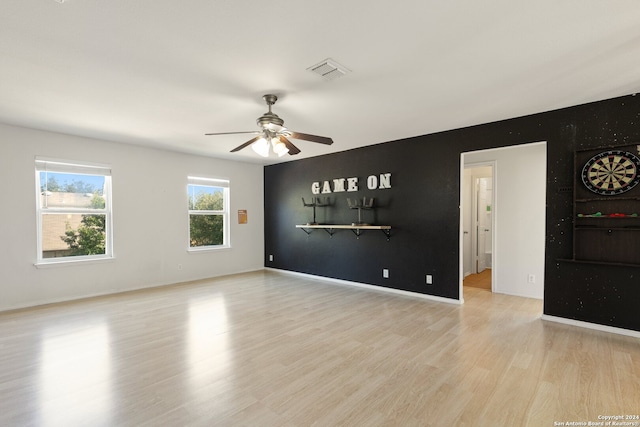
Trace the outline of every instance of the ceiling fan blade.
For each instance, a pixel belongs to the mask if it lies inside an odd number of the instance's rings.
[[[241,134],[258,134],[261,132],[257,131],[242,131],[240,132],[232,132],[212,133],[206,133],[205,136],[218,135],[222,135]]]
[[[230,151],[232,152],[236,152],[250,145],[262,137],[262,135],[260,135],[253,138],[241,145]]]
[[[280,141],[284,143],[289,150],[288,154],[293,155],[300,153],[300,150],[289,140],[284,136],[280,135],[279,137]]]
[[[324,144],[329,145],[333,144],[333,140],[331,138],[313,135],[302,133],[291,131],[289,131],[289,135],[291,138],[310,141]]]

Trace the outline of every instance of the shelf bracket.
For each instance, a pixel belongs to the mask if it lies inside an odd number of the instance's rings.
[[[387,239],[387,241],[390,241],[391,230],[389,229],[382,229],[381,231],[384,233]]]
[[[326,227],[321,228],[326,231],[329,235],[331,237],[333,237],[333,234],[335,234],[335,230],[332,228]],[[307,234],[307,237],[309,237],[313,230],[312,228],[298,227]]]
[[[360,228],[351,229],[351,230],[356,236],[358,240],[361,235],[362,235],[363,230],[359,229]],[[390,233],[391,235],[390,229],[381,229],[381,230],[386,237],[387,241],[390,241]]]
[[[308,230],[304,228],[299,228],[307,234],[307,237],[311,234],[312,230],[310,229]]]

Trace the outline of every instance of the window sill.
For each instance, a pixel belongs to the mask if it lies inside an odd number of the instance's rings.
[[[212,246],[188,248],[187,251],[189,253],[197,253],[210,252],[221,251],[230,250],[232,246],[228,245],[221,245],[219,246]]]
[[[55,258],[49,258],[52,259],[56,259],[56,261],[42,261],[34,263],[34,266],[39,269],[55,268],[60,267],[67,267],[77,265],[81,265],[96,264],[101,263],[110,262],[114,261],[115,257],[109,256],[111,257],[91,258],[77,259]]]

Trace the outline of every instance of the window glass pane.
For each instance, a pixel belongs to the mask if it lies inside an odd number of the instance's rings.
[[[106,214],[51,214],[42,214],[42,258],[49,258],[86,255],[105,255],[106,219]]]
[[[224,210],[224,188],[220,187],[196,185],[191,184],[188,186],[189,192],[189,210]]]
[[[190,247],[211,246],[224,244],[224,220],[222,215],[204,215],[190,214]]]
[[[105,203],[104,191],[105,185],[105,176],[61,173],[53,172],[39,171],[40,197],[41,208],[73,208],[96,209],[105,209]]]

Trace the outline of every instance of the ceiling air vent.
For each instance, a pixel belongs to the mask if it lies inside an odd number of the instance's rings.
[[[318,75],[329,81],[345,75],[351,71],[331,59],[326,59],[317,64],[306,69]]]

